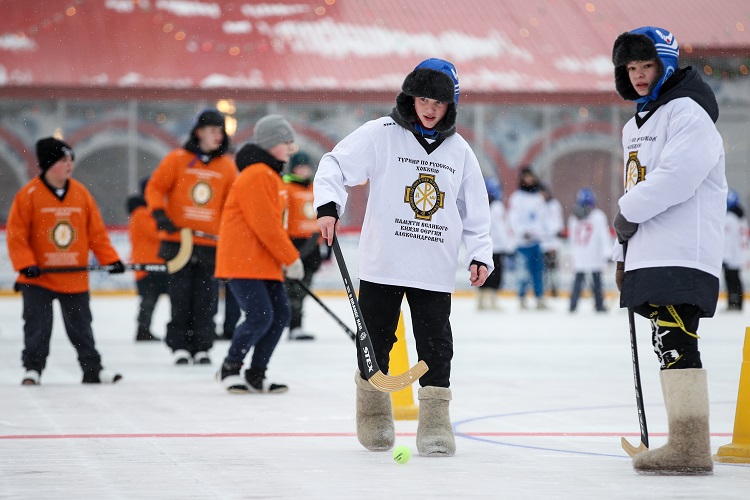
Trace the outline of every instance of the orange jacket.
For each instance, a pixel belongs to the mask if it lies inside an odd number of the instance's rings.
[[[222,209],[225,203],[230,188],[237,175],[237,168],[232,159],[224,155],[212,159],[208,164],[204,164],[197,155],[184,149],[180,148],[169,153],[156,168],[146,186],[145,198],[151,212],[162,208],[177,228],[187,227],[213,235],[218,234]],[[180,233],[161,233],[159,237],[163,240],[180,242]],[[216,242],[212,239],[195,237],[195,245],[215,246]]]
[[[35,177],[15,195],[7,221],[7,242],[10,259],[16,271],[35,265],[43,269],[49,267],[76,267],[89,265],[89,249],[93,252],[100,264],[107,266],[121,259],[112,245],[98,207],[90,192],[81,183],[74,179],[68,180],[68,189],[63,200],[59,199],[40,177]],[[37,278],[28,278],[20,274],[17,282],[36,285],[61,293],[81,293],[89,290],[88,271],[44,274]]]
[[[265,163],[254,163],[243,169],[231,189],[222,217],[217,250],[215,276],[221,278],[235,278],[283,281],[282,265],[289,266],[300,256],[283,226],[287,203],[286,187],[278,173]]]
[[[131,245],[131,262],[135,264],[164,263],[164,260],[158,256],[160,241],[156,222],[148,208],[143,205],[134,209],[130,216],[129,225],[129,237]],[[141,280],[149,274],[147,271],[137,271],[135,274],[136,281]]]
[[[313,202],[313,187],[311,183],[309,186],[293,182],[287,182],[287,187],[289,198],[288,233],[291,238],[308,238],[314,234],[320,232],[317,223],[317,218]]]

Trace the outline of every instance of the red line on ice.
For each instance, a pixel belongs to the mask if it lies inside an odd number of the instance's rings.
[[[278,438],[355,437],[356,433],[334,432],[266,432],[264,433],[144,433],[122,434],[62,434],[0,435],[0,440],[64,439],[143,439],[198,438]],[[457,435],[476,437],[624,437],[640,436],[640,434],[631,432],[626,433],[608,432],[461,432]],[[711,437],[731,437],[733,433],[711,433]],[[415,436],[415,433],[398,433],[398,436],[404,437]],[[665,437],[668,433],[650,433],[650,436]]]

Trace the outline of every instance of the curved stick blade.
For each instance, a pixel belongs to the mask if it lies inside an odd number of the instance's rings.
[[[190,228],[182,228],[180,232],[181,242],[179,250],[176,256],[166,263],[168,272],[169,274],[173,274],[183,268],[188,262],[192,255],[193,247],[193,235]]]
[[[621,440],[621,445],[624,450],[631,458],[641,452],[648,451],[648,447],[642,442],[640,442],[638,447],[633,446],[623,437]]]
[[[422,359],[416,365],[400,375],[394,376],[387,375],[379,371],[372,375],[368,380],[371,385],[381,392],[396,392],[407,387],[416,381],[430,369]]]

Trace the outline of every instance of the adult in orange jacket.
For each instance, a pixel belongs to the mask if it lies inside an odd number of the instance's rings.
[[[235,158],[240,174],[232,187],[222,215],[217,254],[216,277],[226,279],[240,306],[245,313],[245,320],[236,328],[227,355],[218,374],[228,392],[286,392],[287,385],[264,383],[268,363],[283,331],[289,323],[290,313],[284,278],[301,279],[304,275],[303,264],[284,227],[284,223],[288,200],[286,187],[281,178],[282,169],[295,149],[294,132],[289,122],[279,115],[269,115],[256,122],[253,140],[238,151]],[[240,376],[245,357],[252,347],[253,353],[249,368]]]
[[[129,237],[131,245],[131,260],[133,264],[165,263],[163,259],[158,256],[160,244],[160,240],[156,221],[147,207],[144,196],[145,188],[148,178],[141,180],[141,192],[128,198],[127,206],[130,217],[128,227]],[[139,311],[137,318],[137,325],[136,341],[160,341],[160,339],[152,334],[150,329],[154,310],[160,295],[168,293],[169,274],[161,272],[136,271],[135,275],[137,290],[140,297]]]
[[[156,168],[146,186],[145,198],[161,232],[160,256],[168,260],[176,256],[179,249],[179,228],[186,227],[212,235],[218,234],[221,213],[232,183],[238,174],[233,159],[225,155],[229,146],[229,138],[226,132],[224,115],[214,109],[207,109],[200,113],[184,146],[169,153]],[[179,271],[171,275],[169,281],[169,293],[171,304],[171,321],[167,324],[166,343],[173,352],[174,364],[210,364],[209,352],[217,335],[214,319],[218,305],[218,283],[214,277],[216,244],[215,238],[195,237],[192,257],[189,263]]]
[[[78,358],[83,374],[83,383],[113,383],[122,378],[120,374],[104,371],[92,332],[88,272],[84,271],[52,273],[45,273],[45,268],[86,267],[91,250],[101,264],[113,266],[110,273],[123,273],[124,267],[111,243],[95,200],[85,186],[72,178],[74,154],[72,148],[63,141],[50,137],[39,140],[35,145],[41,174],[30,181],[15,195],[7,222],[7,242],[9,255],[15,270],[21,272],[15,287],[22,292],[23,302],[24,334],[23,366],[26,370],[22,385],[38,385],[48,357],[53,323],[53,302],[56,298],[60,303],[67,334],[78,354]]]
[[[303,302],[307,295],[302,283],[310,289],[314,274],[320,267],[322,261],[319,247],[320,231],[317,225],[317,217],[314,208],[313,186],[312,182],[315,172],[309,156],[305,153],[299,152],[291,157],[289,163],[289,172],[282,177],[287,186],[289,200],[288,223],[287,231],[293,243],[298,250],[304,266],[305,274],[301,280],[286,280],[287,290],[291,308],[291,318],[289,328],[289,340],[314,340],[315,336],[302,330]]]

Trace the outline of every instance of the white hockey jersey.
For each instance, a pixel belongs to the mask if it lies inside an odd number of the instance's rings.
[[[670,101],[658,108],[639,128],[634,116],[623,128],[624,169],[625,193],[619,200],[620,212],[629,221],[640,225],[629,243],[625,271],[644,268],[677,266],[696,269],[720,277],[722,259],[727,189],[725,174],[723,141],[711,119],[704,109],[691,98],[682,97]],[[613,260],[623,261],[622,245],[615,243]]]
[[[729,269],[735,270],[743,268],[746,260],[745,254],[748,246],[748,225],[745,217],[740,217],[733,212],[728,211],[726,215],[724,239],[724,244],[723,263]]]
[[[587,273],[595,271],[599,272],[604,269],[611,253],[612,242],[608,220],[604,212],[595,207],[588,215],[580,219],[572,214],[568,220],[568,234],[574,271]]]
[[[500,200],[495,200],[490,203],[490,215],[491,221],[490,234],[493,245],[493,253],[498,254],[511,254],[515,252],[515,246],[514,237],[510,227],[504,203]]]
[[[346,186],[357,186],[369,181],[369,193],[359,248],[359,278],[371,282],[450,293],[454,290],[460,244],[464,243],[466,249],[464,266],[467,270],[472,260],[481,261],[492,271],[492,242],[489,235],[490,221],[488,197],[479,163],[467,142],[457,133],[449,136],[429,154],[412,133],[399,125],[389,116],[366,123],[346,137],[321,159],[314,181],[314,208],[334,201],[340,215],[344,213],[347,200]]]

